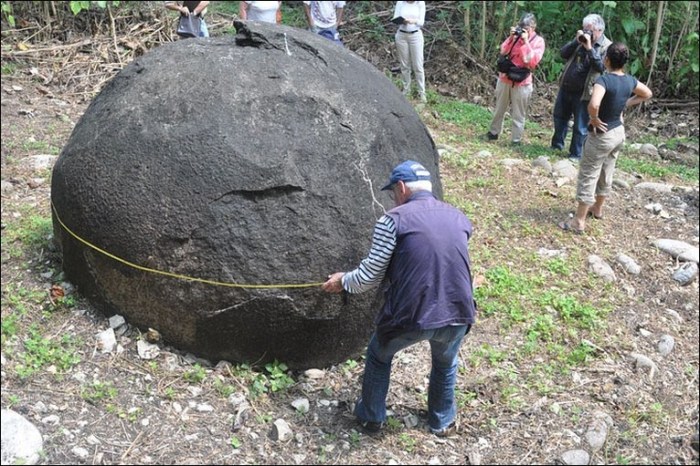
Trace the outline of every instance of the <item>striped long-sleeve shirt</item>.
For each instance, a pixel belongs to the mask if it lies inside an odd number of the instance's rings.
[[[367,257],[361,261],[360,265],[354,270],[345,274],[342,279],[343,288],[350,293],[360,293],[368,290],[378,285],[383,280],[397,242],[396,226],[392,218],[384,214],[375,225],[371,248]]]

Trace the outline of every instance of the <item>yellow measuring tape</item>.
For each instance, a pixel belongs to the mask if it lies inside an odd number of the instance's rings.
[[[110,258],[128,266],[143,271],[179,279],[203,283],[211,285],[239,288],[258,289],[300,288],[319,287],[325,282],[321,282],[298,284],[273,284],[269,285],[261,284],[241,284],[198,278],[170,272],[153,269],[130,262],[106,251],[96,246],[79,236],[64,224],[59,215],[53,202],[51,200],[51,206],[57,220],[64,230],[66,231],[76,239],[87,246],[105,255]]]

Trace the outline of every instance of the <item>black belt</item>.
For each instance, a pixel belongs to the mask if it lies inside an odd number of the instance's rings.
[[[420,30],[408,31],[407,31],[399,29],[399,31],[407,34],[412,34],[417,32]]]

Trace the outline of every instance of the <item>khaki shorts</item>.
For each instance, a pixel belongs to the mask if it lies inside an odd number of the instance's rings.
[[[579,202],[589,205],[595,204],[595,196],[607,196],[611,189],[617,157],[625,141],[625,135],[624,126],[621,125],[605,133],[596,133],[589,130],[585,141],[579,169],[576,198]]]

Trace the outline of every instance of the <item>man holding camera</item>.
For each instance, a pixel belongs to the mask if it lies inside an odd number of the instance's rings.
[[[559,81],[560,87],[553,112],[554,132],[551,142],[552,149],[563,150],[568,129],[568,123],[572,115],[574,120],[572,136],[569,153],[569,157],[573,159],[580,159],[589,121],[587,108],[595,81],[605,70],[603,59],[608,47],[612,42],[604,35],[605,25],[603,18],[597,14],[589,14],[583,20],[583,29],[577,31],[575,39],[563,46],[560,51],[561,57],[568,60]]]

